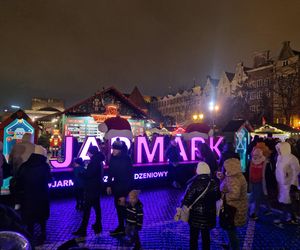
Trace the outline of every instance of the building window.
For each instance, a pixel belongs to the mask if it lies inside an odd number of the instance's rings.
[[[287,66],[288,64],[288,60],[284,60],[286,61],[283,61],[283,66]]]

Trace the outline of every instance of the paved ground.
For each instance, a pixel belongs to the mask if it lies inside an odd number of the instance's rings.
[[[142,243],[144,249],[188,249],[189,235],[189,229],[187,224],[174,222],[173,219],[175,208],[182,194],[182,190],[167,189],[145,190],[141,195],[141,199],[144,204],[144,226],[140,234]],[[251,221],[244,227],[239,229],[239,237],[242,243],[243,249],[286,249],[295,250],[300,249],[300,226],[286,225],[283,230],[272,225],[272,221],[280,215],[276,213],[270,216],[262,218],[255,222]],[[36,249],[55,249],[64,242],[72,238],[71,232],[77,229],[81,218],[81,213],[75,211],[75,202],[71,199],[53,201],[51,207],[51,216],[48,222],[48,237],[46,243]],[[99,236],[94,236],[89,225],[88,236],[85,243],[80,245],[85,246],[91,249],[130,249],[123,246],[121,241],[109,236],[108,231],[115,228],[117,221],[112,198],[107,196],[102,198],[101,204],[103,216],[103,233]],[[221,229],[218,227],[211,231],[212,243],[212,249],[221,249],[220,244],[228,241],[227,237]],[[94,216],[93,212],[90,224],[93,223]]]

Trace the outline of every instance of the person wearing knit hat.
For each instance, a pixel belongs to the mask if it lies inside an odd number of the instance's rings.
[[[132,162],[127,152],[127,148],[125,143],[118,138],[112,145],[112,152],[109,163],[108,180],[108,184],[107,191],[108,195],[114,194],[115,206],[117,211],[118,221],[118,225],[116,229],[110,232],[111,236],[121,235],[125,235],[125,215],[126,211],[125,204],[126,198],[132,186],[133,176],[132,166]]]
[[[192,179],[188,181],[188,186],[186,191],[181,205],[188,207],[192,206],[190,212],[189,221],[188,221],[190,228],[190,249],[198,249],[198,242],[199,234],[201,231],[202,243],[202,249],[210,249],[210,230],[216,226],[216,201],[220,199],[220,193],[217,184],[215,180],[211,178],[211,173],[210,168],[207,163],[202,161],[197,164],[196,175]],[[201,198],[195,203],[194,203],[199,196],[201,195]]]
[[[49,188],[48,183],[50,180],[50,167],[47,162],[47,153],[46,149],[39,145],[35,145],[33,152],[27,161],[25,162],[19,167],[17,176],[15,178],[15,195],[16,199],[20,205],[20,212],[23,220],[27,226],[32,236],[34,232],[34,226],[36,223],[40,224],[41,232],[41,239],[43,242],[46,238],[46,223],[49,217],[50,213],[50,209]]]
[[[73,168],[73,177],[74,187],[74,191],[76,202],[76,210],[81,211],[83,210],[84,206],[84,181],[82,177],[82,173],[83,174],[85,170],[84,165],[85,167],[84,162],[82,159],[83,158],[75,158],[72,164]]]
[[[90,156],[90,161],[85,171],[81,175],[84,181],[83,186],[85,195],[84,202],[84,211],[82,220],[80,226],[78,230],[72,233],[73,235],[83,237],[87,236],[87,227],[89,222],[91,209],[92,208],[94,209],[96,216],[96,220],[92,227],[95,234],[100,234],[102,231],[102,222],[100,202],[100,197],[103,179],[102,172],[103,174],[103,161],[106,159],[102,152],[100,152],[97,146],[91,146],[88,151],[88,155]]]

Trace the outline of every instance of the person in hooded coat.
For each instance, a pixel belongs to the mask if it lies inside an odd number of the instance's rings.
[[[237,236],[236,227],[238,227],[245,225],[247,221],[248,204],[247,189],[247,183],[245,178],[242,172],[241,167],[240,160],[237,158],[231,158],[227,159],[224,159],[224,163],[223,168],[224,166],[225,176],[218,176],[222,181],[220,188],[224,197],[225,194],[227,204],[236,208],[236,211],[234,219],[234,224],[235,228],[230,230],[226,230],[230,241],[231,248],[235,250],[240,249],[240,245],[239,240]]]
[[[82,174],[82,178],[84,182],[84,194],[85,196],[84,201],[84,205],[83,216],[81,224],[79,228],[76,232],[73,232],[73,235],[78,236],[85,237],[87,233],[87,228],[90,216],[91,208],[93,207],[95,211],[96,216],[96,220],[92,227],[96,235],[102,232],[102,223],[100,201],[100,197],[103,179],[103,162],[105,159],[104,155],[100,152],[96,146],[91,146],[88,151],[90,157],[90,161],[88,165],[86,170]]]
[[[127,197],[132,188],[133,172],[132,166],[132,162],[128,154],[128,150],[126,144],[118,139],[112,144],[112,149],[113,149],[109,164],[108,180],[108,184],[107,191],[108,195],[113,194],[114,196],[114,200],[118,218],[118,225],[116,229],[110,232],[110,236],[121,235],[125,235],[125,212],[126,214],[125,207],[126,197]]]
[[[278,153],[278,156],[276,166],[276,178],[278,185],[279,194],[278,195],[278,202],[282,204],[282,207],[285,213],[283,216],[288,217],[290,213],[291,218],[285,218],[288,222],[293,224],[297,224],[296,212],[293,210],[290,194],[291,189],[297,189],[299,185],[298,180],[298,176],[300,172],[300,168],[298,159],[291,153],[291,147],[289,143],[285,142],[281,142],[276,145],[276,149]],[[281,221],[278,220],[274,221],[275,225],[282,227]]]
[[[198,249],[198,242],[199,234],[201,231],[202,243],[202,250],[210,249],[210,230],[216,226],[216,201],[220,199],[220,195],[219,188],[215,180],[211,178],[211,172],[210,168],[207,163],[203,162],[199,162],[196,171],[197,175],[188,181],[188,186],[186,191],[181,205],[189,207],[203,192],[205,192],[201,198],[193,205],[190,211],[189,221],[188,221],[190,228],[190,249],[194,250]],[[209,188],[206,190],[207,186]]]
[[[49,217],[50,213],[49,190],[48,184],[51,178],[50,173],[50,168],[47,162],[47,154],[46,149],[36,144],[34,152],[27,161],[22,164],[19,169],[16,176],[16,194],[17,198],[20,203],[21,216],[28,228],[28,231],[33,235],[34,230],[34,226],[37,222],[41,227],[41,239],[45,241],[46,235],[46,223]]]
[[[28,160],[32,153],[34,153],[35,147],[35,145],[31,142],[32,140],[32,134],[28,133],[25,133],[22,138],[22,142],[18,143],[14,145],[11,152],[9,156],[9,163],[12,167],[13,171],[13,176],[15,176],[18,171],[19,167],[25,162]]]

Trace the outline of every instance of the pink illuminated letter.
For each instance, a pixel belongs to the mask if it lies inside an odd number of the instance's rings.
[[[71,162],[72,164],[73,148],[73,137],[69,136],[66,136],[65,139],[65,160],[62,162],[60,162],[56,160],[50,160],[50,163],[53,168],[64,168],[70,166]]]
[[[191,160],[194,161],[196,160],[196,153],[198,150],[198,148],[196,148],[196,142],[200,142],[205,143],[205,142],[204,138],[200,137],[195,137],[191,139]]]
[[[180,154],[182,157],[183,161],[187,161],[188,160],[187,155],[185,151],[185,149],[182,142],[182,138],[180,137],[176,137],[175,140],[176,141],[178,145],[180,150]]]
[[[152,163],[154,159],[157,149],[159,149],[159,153],[158,151],[159,157],[159,162],[163,162],[164,160],[164,137],[156,137],[153,148],[151,153],[149,147],[147,140],[146,141],[146,137],[136,137],[135,141],[136,145],[136,155],[137,153],[136,159],[136,163],[142,163],[142,159],[143,149],[144,148],[146,155],[147,161],[150,163]]]
[[[216,152],[219,158],[220,158],[221,154],[221,153],[218,147],[221,143],[223,139],[223,137],[218,137],[218,139],[216,143],[214,145],[214,137],[210,137],[210,146],[211,150]]]
[[[90,157],[87,155],[89,147],[92,145],[93,146],[97,146],[99,151],[99,147],[95,137],[87,137],[81,148],[79,155],[79,158],[82,158],[84,160],[90,160]]]

